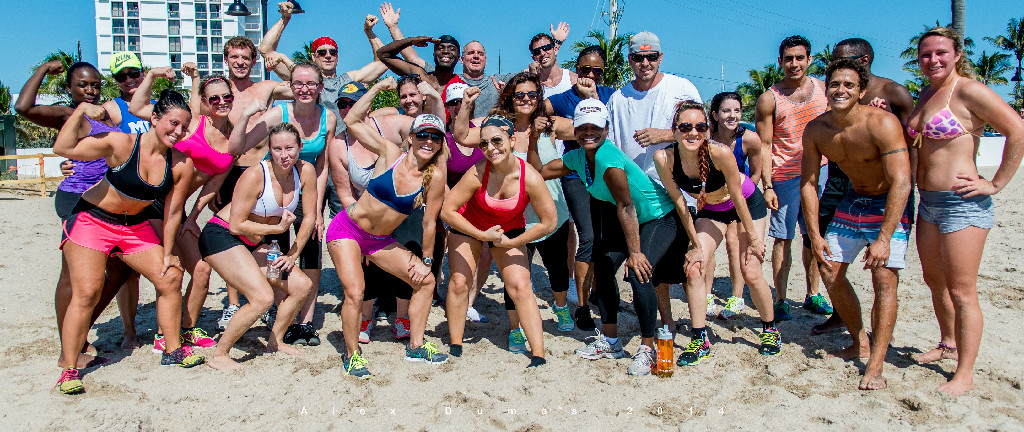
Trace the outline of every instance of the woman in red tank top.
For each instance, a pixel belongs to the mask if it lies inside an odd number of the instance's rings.
[[[477,263],[483,244],[487,242],[505,283],[505,288],[515,304],[532,353],[530,367],[544,364],[541,318],[530,280],[530,269],[525,245],[551,233],[556,226],[556,212],[553,200],[540,174],[532,167],[513,155],[511,137],[515,128],[509,119],[499,116],[489,116],[480,127],[480,146],[486,158],[468,170],[445,199],[441,213],[442,219],[452,227],[448,244],[451,275],[446,307],[451,338],[450,353],[454,356],[461,356],[463,335],[468,304],[468,282],[476,280]],[[525,229],[525,208],[531,201],[541,221],[529,229]]]

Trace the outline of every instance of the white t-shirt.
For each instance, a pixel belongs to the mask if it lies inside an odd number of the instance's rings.
[[[632,82],[624,86],[613,94],[607,104],[611,118],[610,130],[608,137],[615,144],[656,182],[662,185],[653,160],[654,151],[667,147],[672,143],[655,144],[645,148],[639,145],[633,137],[636,131],[648,128],[671,129],[673,121],[672,117],[677,103],[686,100],[692,100],[702,103],[698,90],[690,81],[684,78],[668,74],[664,74],[660,82],[649,91],[642,92],[635,89]]]

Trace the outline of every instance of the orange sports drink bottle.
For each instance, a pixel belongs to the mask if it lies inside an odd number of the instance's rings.
[[[674,350],[672,334],[667,325],[658,330],[656,355],[657,357],[655,369],[655,374],[661,377],[670,377],[673,375],[674,363]]]

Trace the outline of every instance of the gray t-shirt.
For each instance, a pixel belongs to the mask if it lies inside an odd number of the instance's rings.
[[[344,87],[353,81],[347,73],[343,73],[334,77],[324,78],[323,83],[323,88],[320,97],[320,104],[332,112],[333,112],[338,120],[336,128],[336,132],[340,132],[348,128],[341,120],[336,102],[337,99]]]
[[[479,79],[468,79],[464,74],[459,77],[468,85],[479,88],[482,92],[476,101],[473,116],[474,118],[486,116],[497,103],[499,96],[499,92],[492,81],[491,77],[500,82],[507,82],[514,74],[509,73],[505,74],[496,74],[492,76],[485,76]]]

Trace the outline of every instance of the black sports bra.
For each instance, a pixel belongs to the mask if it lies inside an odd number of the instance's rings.
[[[171,160],[172,154],[170,149],[167,149],[165,170],[163,179],[159,185],[153,185],[142,179],[139,170],[139,163],[140,141],[142,134],[137,134],[135,144],[131,156],[124,164],[107,170],[105,177],[110,186],[126,197],[140,201],[151,201],[165,197],[172,187]]]
[[[681,166],[680,157],[680,150],[678,144],[674,148],[674,156],[673,177],[677,185],[684,191],[691,194],[700,194],[702,186],[699,176],[696,178],[691,178],[686,175]],[[709,164],[709,172],[705,184],[705,193],[714,192],[726,186],[726,181],[723,173],[715,167],[713,161],[708,154]]]

